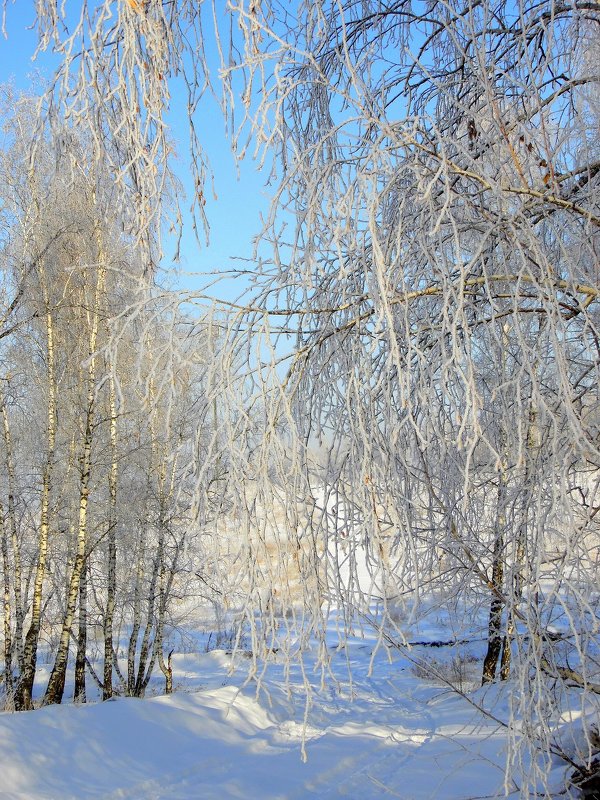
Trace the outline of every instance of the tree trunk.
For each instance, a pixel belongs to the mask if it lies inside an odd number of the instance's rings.
[[[109,477],[109,499],[107,571],[108,575],[107,596],[107,602],[104,620],[104,661],[103,684],[103,700],[109,699],[113,694],[112,678],[113,666],[113,625],[116,596],[116,514],[118,470],[117,459],[117,428],[116,405],[114,379],[111,374],[109,381],[109,387],[111,466]]]
[[[141,645],[135,689],[136,696],[142,696],[148,681],[146,677],[146,670],[148,655],[150,651],[150,638],[152,629],[155,628],[155,639],[158,634],[158,624],[155,613],[157,585],[164,555],[164,543],[165,529],[163,516],[165,500],[163,496],[165,468],[163,460],[159,480],[159,500],[160,506],[158,528],[158,541],[155,558],[152,567],[152,572],[148,591],[146,623]],[[152,667],[155,659],[153,656],[152,661]]]
[[[71,631],[86,558],[88,515],[89,489],[91,470],[91,456],[94,426],[96,367],[95,355],[99,323],[100,302],[104,292],[105,270],[101,247],[99,244],[99,263],[89,341],[89,358],[87,380],[87,394],[85,428],[81,463],[77,541],[76,553],[68,588],[66,607],[59,644],[53,668],[43,701],[44,705],[60,703],[63,697],[68,659]]]
[[[86,663],[87,637],[87,575],[88,571],[87,560],[84,564],[79,589],[79,625],[75,666],[74,699],[75,702],[86,703],[86,689],[85,685]]]
[[[508,475],[508,433],[502,422],[499,432],[499,451],[501,459],[494,530],[494,543],[491,584],[492,594],[488,626],[488,646],[483,666],[482,677],[482,685],[495,680],[504,637],[502,622],[504,603],[504,569],[505,549],[506,503]],[[502,327],[500,343],[500,377],[505,381],[507,373],[507,363],[509,326],[506,322]],[[505,649],[506,657],[505,667],[510,668],[510,641]],[[504,404],[506,398],[501,396],[499,402]]]
[[[53,667],[43,701],[44,705],[62,702],[65,684],[72,624],[74,619],[81,578],[84,567],[87,536],[87,523],[89,471],[89,452],[91,448],[91,429],[86,432],[86,446],[84,456],[84,465],[81,476],[80,490],[79,519],[77,539],[77,548],[67,591],[67,601],[60,639]]]
[[[171,659],[172,658],[173,650],[169,652],[166,663],[165,664],[164,655],[162,651],[162,643],[161,644],[158,653],[159,666],[165,677],[165,694],[171,694],[173,691],[173,679]],[[160,641],[162,642],[162,636]]]
[[[159,541],[156,555],[154,560],[148,593],[146,621],[140,651],[134,692],[137,697],[142,697],[147,684],[146,677],[146,670],[148,655],[150,651],[150,638],[152,630],[155,625],[155,611],[156,589],[160,561],[162,560],[162,542]]]
[[[503,572],[504,544],[502,532],[497,530],[494,546],[492,576],[491,582],[493,589],[488,626],[488,645],[483,667],[482,684],[486,684],[495,680],[498,662],[501,650],[503,637],[502,632],[502,613],[504,603],[500,596],[503,588]]]
[[[510,677],[511,661],[512,656],[511,643],[514,632],[514,621],[511,613],[509,613],[506,625],[506,632],[503,639],[500,669],[500,678],[502,681],[506,680]]]
[[[143,576],[143,560],[145,540],[145,530],[141,530],[139,534],[137,563],[134,593],[134,603],[133,612],[132,629],[129,640],[128,651],[127,676],[127,692],[128,696],[135,696],[135,686],[136,682],[135,667],[135,659],[137,648],[137,644],[141,623],[141,584]]]
[[[11,632],[11,612],[10,569],[8,553],[8,545],[6,529],[4,517],[4,508],[0,502],[0,535],[2,555],[4,595],[3,602],[4,651],[4,668],[7,704],[7,708],[12,704],[13,696],[13,679],[12,656],[13,646]]]
[[[171,660],[173,650],[170,651],[165,664],[163,649],[164,641],[164,625],[168,600],[173,582],[179,551],[179,546],[167,579],[166,578],[166,569],[163,558],[160,574],[160,592],[159,609],[155,642],[155,651],[158,657],[159,666],[165,678],[165,694],[170,694],[173,690],[173,680]]]
[[[42,598],[48,546],[50,495],[53,473],[56,433],[57,407],[56,400],[54,328],[47,287],[43,286],[44,293],[47,349],[47,451],[42,483],[38,552],[31,611],[31,621],[25,640],[23,654],[23,668],[15,696],[15,709],[20,710],[32,709],[32,695],[37,663],[37,652],[41,621]]]
[[[1,412],[3,419],[3,427],[6,452],[6,460],[8,483],[7,519],[13,554],[13,586],[15,618],[14,645],[19,671],[23,670],[23,635],[25,611],[23,603],[21,553],[17,530],[15,508],[15,475],[11,433],[6,404],[2,402]]]

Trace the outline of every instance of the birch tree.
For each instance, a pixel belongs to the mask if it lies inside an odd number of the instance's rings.
[[[142,636],[132,642],[132,660],[138,659],[138,673],[131,693],[143,694],[158,663],[168,679],[170,671],[163,653],[170,617],[170,603],[180,570],[180,556],[191,525],[189,510],[177,460],[186,428],[176,404],[192,401],[201,387],[200,370],[181,369],[178,377],[166,379],[142,345],[165,352],[163,367],[175,363],[182,338],[165,294],[150,280],[142,252],[124,232],[111,179],[91,180],[87,146],[69,126],[45,129],[45,139],[36,143],[35,169],[29,161],[33,99],[23,96],[6,112],[6,143],[2,152],[3,210],[7,234],[2,256],[3,285],[7,298],[1,363],[7,368],[2,393],[2,524],[0,531],[4,596],[3,617],[6,702],[20,709],[32,709],[39,652],[54,662],[42,703],[61,703],[67,682],[69,657],[74,656],[74,698],[81,703],[86,700],[86,674],[92,675],[106,700],[115,692],[114,669],[119,677],[115,639],[127,621],[127,526],[132,517],[140,520],[141,549],[139,557],[149,572],[137,587],[144,610]],[[97,618],[102,620],[104,663],[100,677],[88,657],[98,635]],[[155,386],[150,440],[139,434],[148,424],[145,384]],[[30,430],[33,444],[21,437],[15,449],[13,432],[19,411],[21,428]],[[141,494],[131,480],[119,477],[119,462],[146,485]],[[29,503],[29,517],[17,522],[16,503]],[[20,393],[20,408],[9,400]],[[194,390],[187,389],[192,373]]]

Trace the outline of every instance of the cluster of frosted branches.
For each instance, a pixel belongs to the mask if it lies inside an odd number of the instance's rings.
[[[254,121],[269,120],[271,140],[278,146],[282,178],[268,237],[274,248],[272,277],[263,267],[264,291],[257,305],[275,312],[288,310],[280,329],[296,331],[296,344],[285,379],[275,357],[264,396],[264,430],[255,480],[265,492],[261,507],[271,507],[283,492],[288,516],[277,528],[283,549],[294,536],[312,598],[302,602],[318,629],[331,602],[344,609],[346,631],[379,600],[377,623],[383,640],[402,642],[402,625],[427,597],[442,594],[448,607],[471,609],[487,641],[482,681],[513,678],[522,689],[513,695],[514,719],[510,769],[518,763],[529,785],[543,786],[547,762],[537,756],[562,750],[555,725],[566,707],[597,708],[598,679],[599,341],[599,282],[600,174],[597,39],[600,7],[541,4],[420,5],[400,2],[391,5],[327,3],[298,6],[295,19],[255,15],[264,59],[274,47],[278,57]],[[265,312],[248,315],[259,329]]]

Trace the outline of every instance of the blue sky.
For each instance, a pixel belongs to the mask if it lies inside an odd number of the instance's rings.
[[[254,162],[248,159],[240,167],[239,178],[225,133],[224,121],[215,102],[208,96],[199,109],[196,125],[202,144],[209,157],[214,176],[215,200],[209,186],[206,191],[206,211],[211,228],[209,247],[197,244],[188,218],[184,228],[180,268],[183,272],[202,273],[244,267],[235,257],[252,258],[253,240],[260,228],[260,213],[266,214],[269,204],[265,184],[267,176],[259,173]],[[52,74],[54,61],[51,54],[43,53],[33,62],[32,57],[37,44],[36,33],[31,28],[35,16],[32,1],[19,0],[16,4],[8,4],[6,26],[8,39],[0,38],[0,82],[13,81],[17,88],[27,90],[36,71],[43,77]],[[187,115],[185,103],[179,89],[174,85],[169,118],[178,153],[175,170],[186,189],[191,190],[188,148]],[[213,295],[222,299],[232,300],[243,290],[245,283],[242,278],[222,282],[211,291]],[[181,274],[175,283],[183,288],[194,288],[204,285],[206,278]],[[182,199],[182,209],[189,208],[190,199]],[[166,258],[164,268],[175,271]],[[181,113],[176,109],[181,105]]]

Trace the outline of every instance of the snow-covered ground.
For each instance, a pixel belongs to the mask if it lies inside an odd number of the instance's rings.
[[[165,681],[157,669],[145,699],[120,698],[100,704],[92,681],[88,679],[88,704],[79,706],[68,703],[24,713],[0,713],[0,800],[85,800],[91,798],[142,800],[237,800],[291,800],[295,798],[371,800],[396,797],[405,800],[471,800],[503,796],[531,796],[519,790],[519,774],[513,765],[506,779],[510,694],[519,691],[514,682],[479,688],[485,641],[483,620],[486,609],[458,615],[465,627],[454,628],[441,603],[431,596],[416,619],[402,619],[402,632],[413,644],[408,650],[381,644],[363,613],[353,631],[340,633],[341,616],[331,607],[325,640],[331,668],[322,670],[316,641],[299,662],[285,663],[282,652],[273,652],[259,679],[248,677],[251,665],[245,636],[236,655],[222,648],[206,652],[210,647],[231,647],[233,639],[216,635],[207,617],[203,630],[188,630],[173,657],[174,695],[160,696]],[[555,757],[548,784],[563,796],[567,765]],[[39,664],[36,697],[40,697],[48,677],[49,665]],[[569,721],[566,739],[578,728]],[[357,559],[359,580],[364,577],[361,562]],[[444,679],[465,693],[451,691]],[[485,716],[477,706],[491,710],[492,716]],[[67,685],[65,697],[72,697],[72,685]]]
[[[0,800],[85,800],[91,798],[142,800],[237,800],[292,800],[296,798],[370,800],[399,797],[405,800],[481,800],[498,796],[530,796],[520,790],[518,769],[512,766],[506,778],[510,694],[519,691],[515,682],[479,688],[488,609],[461,609],[455,625],[442,596],[421,597],[418,616],[399,606],[402,633],[413,645],[407,650],[381,644],[367,620],[381,611],[376,575],[358,540],[353,542],[353,563],[348,567],[347,540],[355,535],[350,525],[342,528],[349,535],[337,537],[339,504],[332,526],[328,556],[338,577],[334,592],[356,593],[357,623],[351,633],[332,602],[324,641],[286,665],[281,651],[273,652],[259,680],[250,677],[249,637],[242,638],[236,656],[224,648],[234,645],[221,614],[193,615],[199,628],[186,630],[173,657],[174,695],[160,696],[165,681],[157,669],[145,699],[120,698],[100,704],[93,683],[88,680],[88,704],[79,706],[68,703],[27,713],[0,713]],[[555,757],[547,785],[563,796],[568,766]],[[39,698],[48,679],[49,664],[39,663],[35,695]],[[328,649],[330,669],[318,666],[327,661],[317,649],[324,644]],[[586,742],[573,744],[573,756],[585,750]],[[578,726],[568,719],[567,741]],[[465,693],[452,691],[444,679]],[[72,697],[72,686],[67,685],[65,697]],[[120,668],[127,671],[122,650]]]
[[[173,655],[174,695],[48,707],[30,713],[0,713],[0,799],[5,800],[84,800],[88,798],[144,800],[279,799],[308,798],[369,800],[379,798],[463,800],[519,793],[517,783],[505,782],[507,728],[481,713],[468,698],[482,703],[484,690],[478,688],[482,643],[474,642],[461,650],[461,682],[468,694],[464,697],[430,678],[415,662],[424,661],[456,683],[456,648],[416,644],[409,652],[379,647],[373,659],[376,640],[366,627],[340,647],[333,616],[327,638],[332,668],[324,674],[315,668],[316,654],[306,654],[304,672],[298,664],[288,669],[276,652],[259,679],[248,679],[249,653],[239,652],[235,671],[230,651],[200,652],[202,637],[197,638],[198,651]],[[508,720],[508,685],[490,687],[484,702],[500,720]],[[445,628],[433,622],[411,631],[419,641],[438,641]],[[565,765],[557,763],[550,778],[557,787],[564,785]],[[310,708],[306,711],[306,681],[311,684]],[[160,692],[158,676],[150,691]]]
[[[6,800],[81,800],[85,798],[171,798],[181,800],[220,798],[406,798],[468,798],[492,795],[503,786],[504,731],[475,711],[468,702],[419,677],[402,658],[381,660],[371,678],[367,676],[371,651],[369,641],[357,639],[333,655],[333,665],[342,677],[350,661],[355,675],[352,690],[330,677],[320,689],[318,675],[306,726],[304,698],[298,673],[291,675],[291,695],[287,692],[283,664],[271,663],[258,690],[254,680],[244,685],[244,668],[229,676],[231,658],[223,651],[175,657],[175,682],[189,687],[168,697],[159,696],[143,700],[119,699],[105,703],[52,707],[29,713],[0,715],[0,796]],[[307,760],[301,757],[304,740]]]

